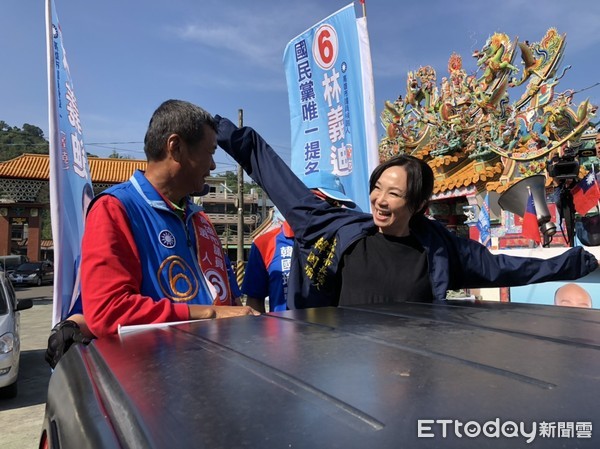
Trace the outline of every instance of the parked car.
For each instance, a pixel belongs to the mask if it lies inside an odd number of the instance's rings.
[[[43,262],[29,262],[22,264],[16,268],[13,272],[9,274],[9,278],[13,284],[18,285],[27,284],[39,286],[46,282],[52,282],[54,274],[52,263],[45,261]]]
[[[14,289],[4,273],[0,273],[0,398],[11,398],[16,396],[17,392],[17,380],[19,368],[20,350],[20,339],[19,335],[20,323],[20,311],[31,308],[33,305],[32,299],[24,299],[17,301]]]
[[[40,446],[49,449],[154,448],[333,448],[356,449],[440,448],[449,449],[562,448],[600,448],[598,393],[600,389],[600,310],[523,304],[459,302],[446,304],[407,303],[284,311],[261,315],[160,326],[121,328],[121,334],[97,339],[87,346],[73,345],[51,375]],[[559,433],[561,426],[572,431]]]
[[[0,256],[0,266],[7,276],[11,274],[17,267],[24,263],[28,262],[28,258],[23,255],[7,255],[3,256]]]

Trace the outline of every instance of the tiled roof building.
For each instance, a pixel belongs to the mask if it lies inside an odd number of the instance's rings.
[[[25,252],[30,260],[39,260],[52,257],[52,241],[41,240],[42,220],[49,216],[49,155],[24,154],[16,158],[0,163],[0,255]],[[230,256],[234,261],[237,248],[237,216],[236,195],[226,193],[225,178],[213,178],[206,179],[211,187],[210,193],[201,199],[207,212],[221,237],[224,247],[231,252]],[[89,157],[88,162],[95,195],[115,184],[126,181],[138,169],[145,170],[147,162],[143,160]],[[248,249],[251,241],[250,236],[260,221],[258,210],[259,197],[255,192],[244,195],[244,248]]]

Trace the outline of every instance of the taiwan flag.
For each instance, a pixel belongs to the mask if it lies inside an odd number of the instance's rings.
[[[522,233],[523,237],[528,238],[535,241],[538,245],[541,241],[541,238],[537,219],[537,215],[534,200],[531,191],[529,191],[525,212],[523,219],[522,228]]]
[[[587,176],[577,183],[577,184],[571,191],[573,199],[573,202],[576,212],[583,216],[592,208],[598,205],[598,201],[600,200],[600,190],[597,183],[595,175],[591,170]]]

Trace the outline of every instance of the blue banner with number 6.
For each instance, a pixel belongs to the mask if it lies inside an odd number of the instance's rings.
[[[347,195],[355,201],[363,211],[369,211],[368,178],[372,170],[378,163],[378,157],[371,62],[365,17],[357,19],[354,4],[350,4],[320,22],[289,42],[284,53],[284,63],[288,88],[291,122],[292,156],[292,169],[300,179],[319,171],[330,172],[339,177]]]

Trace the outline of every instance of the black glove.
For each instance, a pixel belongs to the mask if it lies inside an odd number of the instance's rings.
[[[69,320],[65,320],[58,323],[51,331],[51,333],[48,339],[48,344],[45,356],[45,359],[53,369],[62,357],[74,343],[89,344],[92,340],[84,336],[79,326],[75,321]]]

